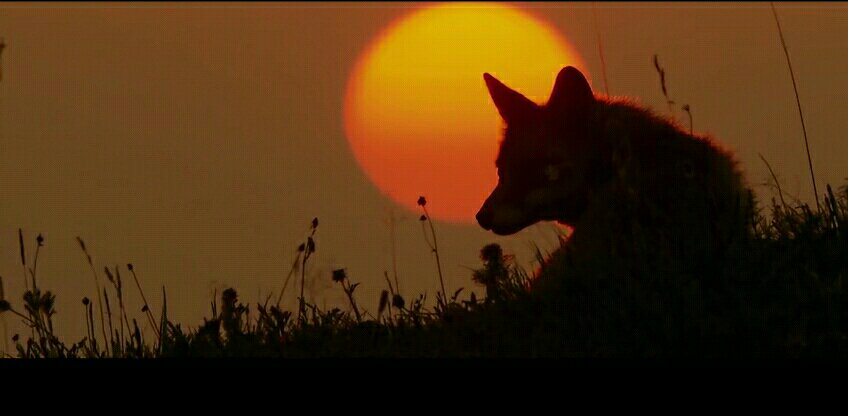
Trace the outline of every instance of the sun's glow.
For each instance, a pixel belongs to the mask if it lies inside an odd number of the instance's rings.
[[[450,3],[426,7],[401,18],[383,31],[360,57],[348,81],[344,112],[345,131],[353,154],[372,182],[393,201],[416,212],[419,194],[427,197],[429,211],[434,218],[457,223],[469,223],[498,181],[494,164],[503,123],[489,97],[482,75],[487,71],[508,85],[540,104],[547,99],[558,71],[567,64],[586,71],[581,59],[565,39],[545,23],[509,5],[484,3]]]

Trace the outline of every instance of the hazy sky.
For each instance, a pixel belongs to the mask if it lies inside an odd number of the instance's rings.
[[[82,336],[85,326],[80,298],[93,295],[93,279],[74,237],[82,236],[93,255],[103,284],[102,266],[134,263],[154,309],[161,307],[161,285],[167,286],[170,315],[183,325],[196,326],[208,314],[213,289],[234,286],[249,303],[279,289],[313,216],[320,219],[310,277],[310,299],[344,308],[342,290],[330,282],[330,269],[346,266],[364,306],[373,311],[392,265],[388,221],[390,209],[396,211],[397,263],[401,291],[408,296],[427,291],[431,300],[438,285],[436,268],[415,213],[396,206],[371,185],[348,150],[342,122],[343,95],[354,61],[385,26],[421,7],[414,3],[257,4],[3,3],[0,7],[0,37],[5,38],[0,86],[0,270],[8,297],[19,307],[23,284],[16,230],[23,228],[31,259],[39,231],[47,238],[37,267],[41,285],[57,293],[59,333]],[[763,183],[769,176],[757,153],[769,160],[786,191],[810,202],[812,194],[800,123],[786,63],[768,3],[597,3],[597,27],[593,23],[591,3],[524,3],[515,5],[557,29],[582,56],[597,92],[602,89],[596,33],[602,36],[611,94],[631,96],[663,113],[665,106],[651,57],[656,53],[665,68],[670,98],[691,106],[696,131],[708,132],[737,153],[751,185]],[[840,3],[779,3],[778,10],[798,82],[820,192],[826,183],[845,184],[848,149],[845,98],[848,94],[848,5]],[[467,267],[479,267],[478,252],[485,243],[500,242],[527,266],[531,241],[550,248],[555,236],[549,225],[536,226],[511,237],[497,237],[473,225],[435,224],[448,290],[473,287]],[[126,280],[127,304],[141,308],[133,284]],[[21,330],[17,320],[7,316],[10,334]],[[294,306],[295,285],[289,286],[286,303]],[[763,186],[754,186],[760,195],[771,196]]]

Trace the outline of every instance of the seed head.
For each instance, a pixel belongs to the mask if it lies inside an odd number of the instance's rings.
[[[345,269],[341,268],[343,269],[339,269],[333,270],[332,275],[332,280],[335,282],[341,282],[345,280],[347,278]]]
[[[405,301],[400,294],[395,294],[392,299],[392,306],[399,309],[403,309],[405,305]]]
[[[388,298],[389,292],[386,290],[382,290],[379,302],[378,315],[381,315],[385,309],[388,303]]]
[[[485,246],[481,249],[480,256],[481,260],[488,263],[494,261],[502,259],[503,255],[502,249],[499,244],[494,243]]]

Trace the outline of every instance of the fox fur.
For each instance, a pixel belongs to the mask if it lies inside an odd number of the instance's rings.
[[[638,264],[651,265],[650,259],[676,258],[676,264],[695,269],[720,259],[749,235],[754,206],[753,197],[732,154],[707,136],[689,133],[670,119],[659,116],[630,100],[595,96],[581,71],[569,66],[558,72],[549,101],[540,106],[486,73],[484,79],[491,97],[506,126],[496,162],[499,182],[477,214],[478,225],[499,235],[511,235],[539,221],[556,221],[572,228],[573,232],[560,251],[551,256],[550,263],[569,261],[571,265],[602,266],[613,260],[638,260]]]

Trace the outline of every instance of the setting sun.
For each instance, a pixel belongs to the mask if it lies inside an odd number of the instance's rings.
[[[482,3],[452,3],[424,8],[401,18],[383,31],[360,57],[348,81],[344,113],[346,134],[355,157],[372,182],[386,195],[399,204],[417,212],[416,202],[419,195],[425,195],[429,202],[428,208],[434,218],[457,223],[473,222],[474,215],[497,182],[494,164],[503,123],[489,97],[482,75],[486,71],[538,103],[545,103],[559,69],[569,65],[585,69],[579,56],[565,39],[545,23],[509,5]]]

